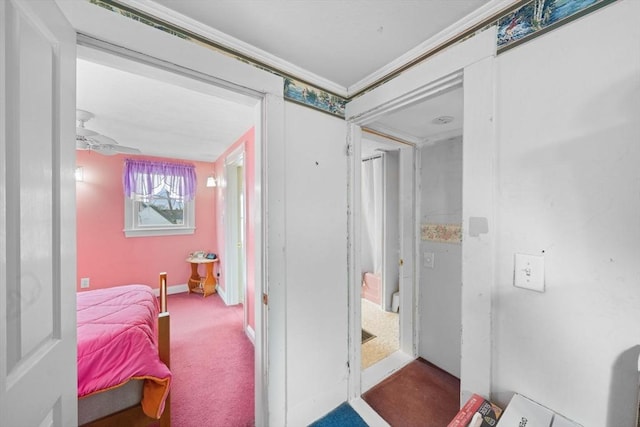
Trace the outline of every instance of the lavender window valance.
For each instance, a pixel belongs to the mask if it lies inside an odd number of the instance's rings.
[[[138,198],[142,200],[149,198],[155,194],[163,188],[167,190],[173,198],[188,201],[195,199],[196,189],[196,179],[195,168],[193,164],[174,163],[132,159],[125,159],[125,163],[123,177],[123,181],[125,196],[131,198]]]

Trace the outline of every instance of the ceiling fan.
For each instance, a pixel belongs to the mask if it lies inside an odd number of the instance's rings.
[[[139,149],[120,145],[113,139],[86,128],[85,123],[89,120],[94,117],[94,114],[87,111],[78,109],[76,112],[77,127],[76,128],[76,149],[85,150],[91,150],[104,155],[114,155],[120,153],[124,153],[131,154],[140,153]]]

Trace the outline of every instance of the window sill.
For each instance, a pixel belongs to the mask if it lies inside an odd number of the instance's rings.
[[[179,227],[174,228],[159,228],[137,229],[123,229],[126,238],[133,237],[143,237],[162,236],[185,235],[190,235],[195,233],[195,227]]]

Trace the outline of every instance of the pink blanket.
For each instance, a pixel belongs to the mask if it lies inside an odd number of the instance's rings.
[[[171,379],[171,373],[165,364],[159,360],[157,344],[157,318],[159,310],[159,304],[151,288],[144,285],[129,285],[77,293],[78,365],[78,396],[82,397],[119,386],[134,378],[145,379],[142,406],[146,414],[154,418],[159,418],[163,410]]]

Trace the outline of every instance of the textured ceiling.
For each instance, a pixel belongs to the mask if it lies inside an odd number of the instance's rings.
[[[285,61],[346,88],[350,87],[481,7],[487,4],[489,0],[217,0],[213,1],[191,0],[155,0],[156,3],[255,47]]]
[[[87,128],[114,139],[121,145],[141,149],[142,154],[213,161],[232,143],[236,140],[254,124],[254,100],[249,98],[243,99],[236,95],[225,97],[217,88],[215,93],[210,93],[214,88],[208,85],[167,73],[156,74],[154,78],[88,61],[79,59],[77,63],[77,108],[89,111],[96,116],[86,123]]]

